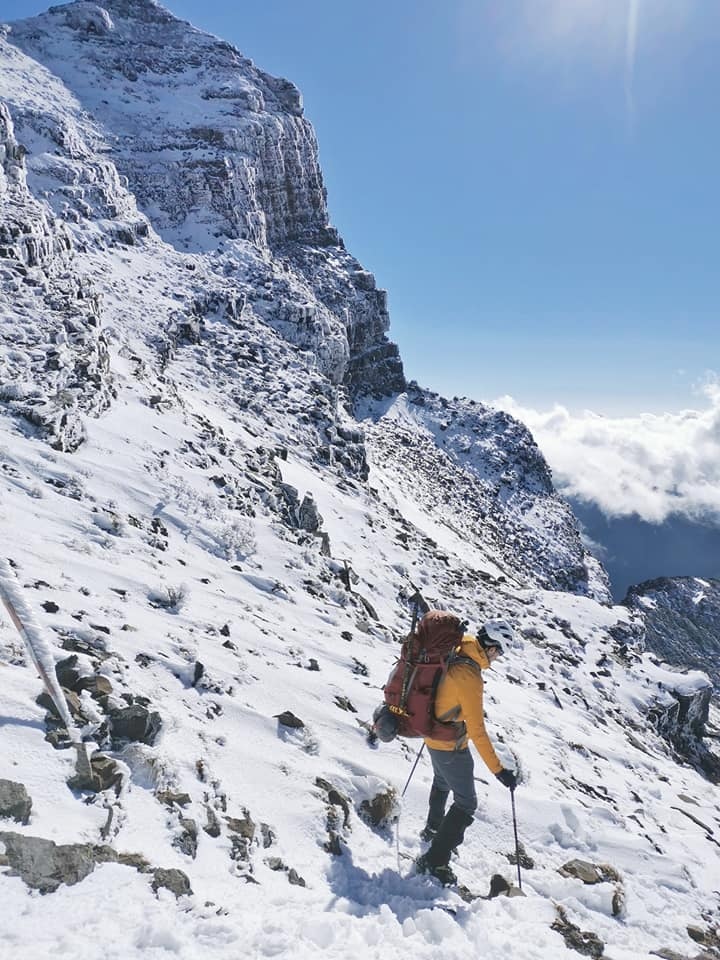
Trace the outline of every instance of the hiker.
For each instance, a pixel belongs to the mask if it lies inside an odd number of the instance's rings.
[[[456,884],[456,878],[449,865],[451,852],[462,843],[466,829],[472,821],[477,802],[473,776],[474,764],[469,745],[471,739],[489,769],[505,787],[513,791],[517,784],[516,775],[501,764],[485,729],[483,709],[483,682],[481,670],[488,669],[504,652],[505,647],[513,642],[513,630],[504,620],[491,620],[483,626],[477,637],[465,633],[457,647],[447,672],[440,682],[435,702],[435,716],[440,720],[451,720],[459,724],[457,740],[438,740],[426,737],[425,742],[432,762],[434,777],[430,792],[428,817],[420,838],[431,842],[430,848],[416,861],[418,872],[431,874],[445,884]],[[452,804],[446,813],[446,805],[450,791],[454,795]]]

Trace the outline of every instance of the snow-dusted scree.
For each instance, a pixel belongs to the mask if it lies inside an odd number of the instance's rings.
[[[92,958],[385,957],[390,953],[432,958],[718,957],[717,904],[720,858],[716,719],[705,674],[671,669],[644,651],[645,613],[658,599],[613,608],[604,571],[583,550],[574,516],[555,492],[545,461],[526,429],[502,413],[407,385],[389,330],[385,293],[347,251],[329,221],[314,135],[293,84],[268,76],[227,43],[204,35],[150,0],[65,4],[0,31],[0,518],[15,591],[52,659],[75,732],[83,732],[94,755],[90,777],[78,778],[66,726],[43,691],[22,638],[7,616],[0,621],[0,876],[3,944],[12,957],[77,956]],[[479,809],[453,868],[474,899],[412,874],[431,776],[424,757],[399,803],[419,743],[368,744],[366,727],[411,616],[415,590],[472,622],[500,615],[513,623],[519,642],[486,676],[487,723],[504,762],[522,772],[517,801],[525,898],[486,897],[493,874],[515,877],[515,847],[507,792],[478,764]]]

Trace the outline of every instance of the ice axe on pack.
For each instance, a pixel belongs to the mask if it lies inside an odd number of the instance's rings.
[[[88,752],[88,745],[83,742],[78,729],[73,722],[64,693],[57,679],[53,654],[20,591],[17,579],[8,561],[0,556],[0,596],[10,618],[23,640],[29,655],[60,718],[65,725],[70,740],[77,753],[76,771],[79,782],[92,784],[92,769]]]

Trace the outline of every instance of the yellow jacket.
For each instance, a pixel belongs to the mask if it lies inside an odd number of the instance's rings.
[[[467,748],[468,740],[472,740],[479,754],[492,773],[498,773],[503,769],[485,729],[483,705],[483,680],[479,670],[467,664],[458,663],[451,666],[439,686],[435,703],[436,718],[455,711],[454,720],[464,722],[465,730],[456,741],[443,741],[426,738],[425,743],[432,749],[447,751]],[[489,669],[490,662],[474,636],[465,635],[456,651],[461,656],[472,660],[482,669]]]

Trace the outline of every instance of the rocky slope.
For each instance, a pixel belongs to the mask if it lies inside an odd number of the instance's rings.
[[[265,75],[233,48],[186,25],[150,0],[113,0],[104,5],[75,2],[2,30],[0,54],[0,524],[16,582],[56,655],[58,680],[93,752],[91,779],[76,779],[71,751],[10,620],[0,620],[1,721],[0,834],[5,941],[16,957],[32,959],[58,949],[89,957],[205,956],[372,957],[409,948],[418,956],[502,956],[511,948],[520,960],[588,955],[637,960],[656,950],[713,956],[718,824],[716,760],[703,738],[715,718],[703,673],[675,673],[644,651],[642,613],[611,606],[604,571],[583,552],[573,515],[555,493],[546,464],[528,432],[511,418],[468,400],[444,399],[405,382],[396,349],[387,339],[386,299],[329,226],[313,135],[293,86]],[[517,761],[527,900],[463,901],[408,873],[396,856],[391,827],[415,751],[403,742],[372,750],[358,721],[369,719],[408,622],[417,588],[429,603],[454,608],[477,626],[488,616],[506,615],[519,633],[516,648],[488,679],[487,707],[492,734],[508,765]],[[479,768],[482,804],[458,868],[475,892],[493,872],[508,872],[511,830],[505,792]],[[402,805],[400,849],[416,855],[430,772],[421,763]]]
[[[263,363],[245,379],[256,384],[253,402],[280,416],[296,415],[319,460],[364,470],[363,430],[345,422],[363,396],[394,395],[406,385],[396,347],[387,340],[387,295],[346,251],[329,223],[312,128],[302,115],[300,94],[290,85],[264,74],[236,50],[178,20],[151,0],[115,0],[104,7],[85,2],[71,3],[10,27],[0,43],[9,119],[5,122],[8,162],[17,173],[7,197],[9,217],[22,248],[8,248],[4,278],[6,286],[2,380],[5,402],[40,428],[58,449],[75,449],[83,437],[82,415],[107,410],[115,388],[107,341],[138,377],[151,378],[153,403],[176,390],[171,361],[179,345],[202,344],[195,357],[234,392],[234,371],[257,367],[259,358],[242,351],[243,330],[271,327],[289,346],[288,356],[307,367],[314,384],[312,398],[292,401],[275,361]],[[448,511],[460,511],[472,545],[484,544],[505,568],[509,558],[532,581],[609,598],[604,575],[582,548],[571,512],[555,495],[544,460],[523,427],[496,412],[451,401],[427,398],[423,444],[415,450],[414,476],[431,491],[438,462],[447,462],[446,491],[459,490]],[[407,437],[397,436],[398,418],[364,406],[370,425],[381,416],[376,456],[390,466],[403,451],[400,473],[407,467]],[[24,249],[39,230],[44,260]],[[409,398],[415,411],[425,402],[416,390]],[[27,347],[21,354],[10,347],[19,341]],[[462,472],[462,492],[452,478]]]
[[[630,609],[642,613],[646,628],[646,642],[649,649],[670,664],[705,670],[715,682],[716,690],[720,688],[720,580],[691,577],[673,577],[650,580],[630,588],[623,603]]]

